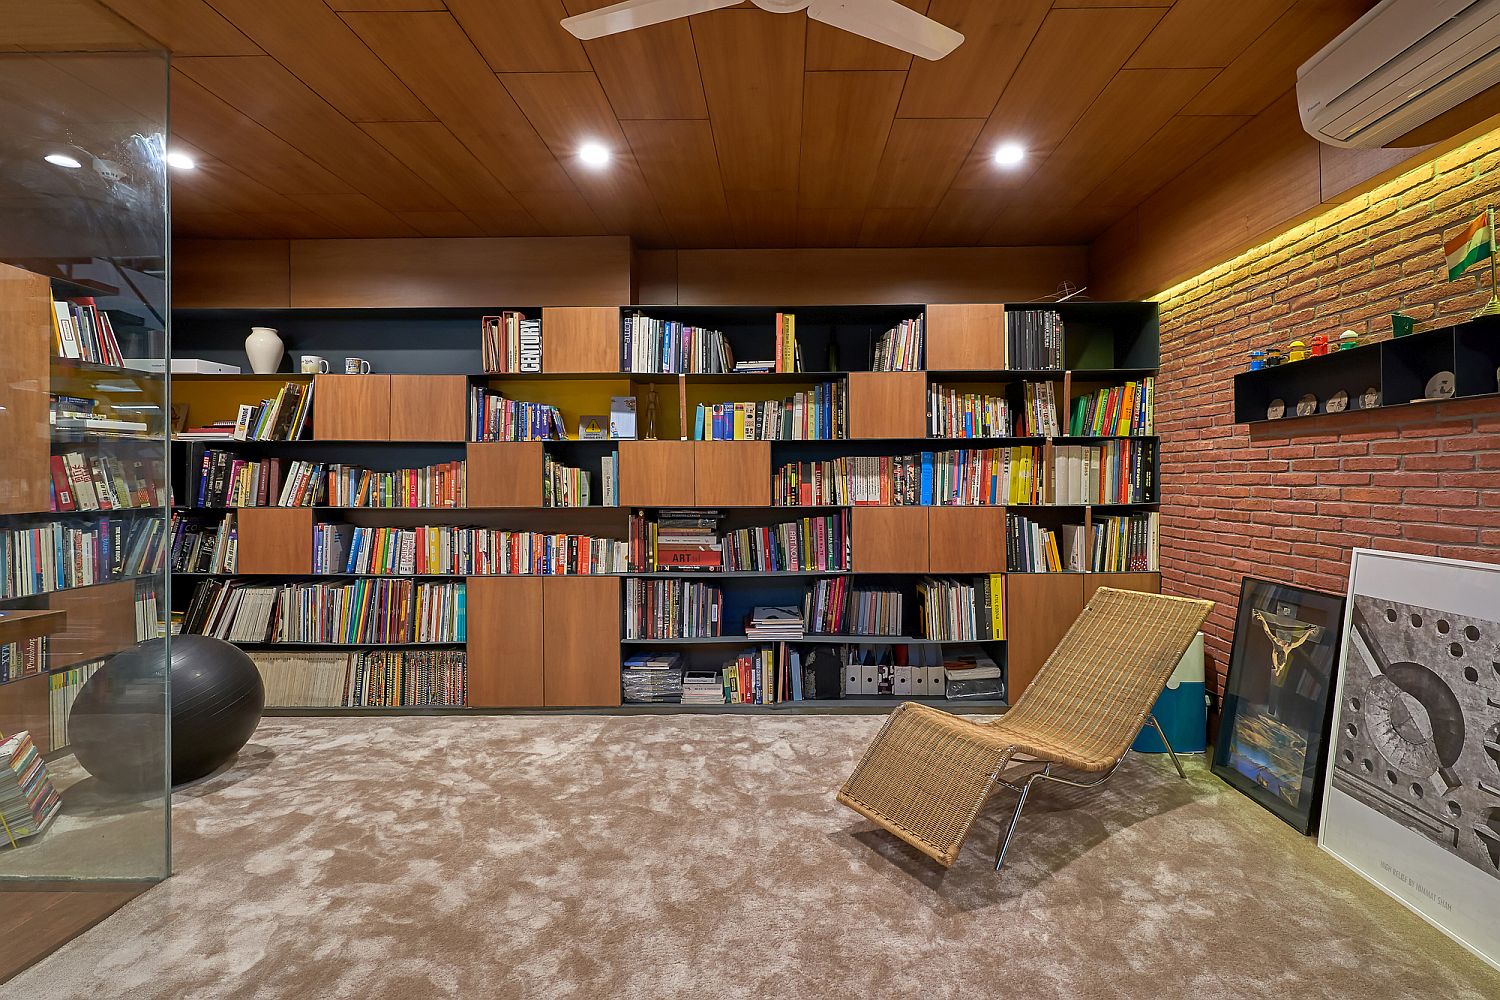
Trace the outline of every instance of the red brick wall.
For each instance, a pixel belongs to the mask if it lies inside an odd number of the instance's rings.
[[[1500,194],[1500,131],[1427,164],[1161,295],[1162,370],[1158,394],[1158,426],[1163,438],[1161,554],[1164,592],[1210,598],[1218,603],[1208,626],[1211,689],[1223,686],[1241,577],[1249,575],[1343,593],[1352,549],[1361,546],[1500,563],[1500,400],[1486,399],[1301,419],[1275,427],[1233,424],[1231,375],[1247,368],[1249,349],[1353,329],[1374,339],[1390,336],[1389,314],[1398,308],[1424,329],[1465,320],[1488,299],[1488,269],[1447,283],[1441,243]]]

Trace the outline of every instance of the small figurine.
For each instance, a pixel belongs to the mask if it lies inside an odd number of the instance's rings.
[[[1415,320],[1411,317],[1406,316],[1398,311],[1391,315],[1391,319],[1393,331],[1393,336],[1397,338],[1409,335],[1413,333]]]
[[[1329,352],[1329,339],[1327,334],[1321,332],[1311,337],[1310,350],[1311,356],[1315,357],[1326,356]]]
[[[1274,367],[1279,366],[1285,363],[1286,359],[1283,353],[1279,347],[1273,346],[1265,350],[1265,363],[1267,367]]]
[[[1288,360],[1291,362],[1296,362],[1304,360],[1309,356],[1308,349],[1305,343],[1300,340],[1293,340],[1289,346],[1289,351]]]
[[[1344,350],[1353,349],[1359,345],[1359,334],[1355,331],[1351,329],[1343,332],[1339,335],[1338,342],[1338,350]]]
[[[1262,349],[1253,349],[1250,353],[1250,371],[1264,370],[1266,366],[1266,351]]]

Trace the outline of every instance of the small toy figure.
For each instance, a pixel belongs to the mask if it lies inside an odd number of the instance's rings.
[[[1308,348],[1304,342],[1300,340],[1293,340],[1289,346],[1289,355],[1288,360],[1291,362],[1296,362],[1304,360],[1309,356]]]
[[[1353,349],[1359,345],[1359,334],[1353,330],[1346,330],[1339,335],[1338,342],[1338,350],[1344,350]]]
[[[1286,359],[1281,349],[1277,346],[1273,346],[1265,349],[1265,363],[1267,367],[1274,367],[1279,366],[1285,363]]]
[[[1253,349],[1250,353],[1250,370],[1253,371],[1263,370],[1266,366],[1266,351],[1262,349]]]
[[[1329,339],[1327,334],[1321,332],[1311,337],[1310,350],[1311,356],[1315,357],[1324,356],[1329,353]]]

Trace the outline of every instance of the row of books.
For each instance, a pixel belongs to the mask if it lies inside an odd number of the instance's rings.
[[[952,387],[932,383],[928,388],[928,433],[930,437],[948,438],[1005,437],[1012,436],[1012,420],[1008,401],[1002,396],[976,392],[962,392]]]
[[[326,475],[328,504],[332,506],[364,508],[457,508],[466,505],[465,461],[460,459],[426,466],[383,471],[336,463],[328,466]],[[294,502],[280,504],[284,506],[306,505]],[[304,488],[300,496],[306,496],[310,490]]]
[[[592,472],[567,465],[556,459],[549,453],[543,453],[543,507],[572,507],[593,505]],[[599,501],[602,506],[618,506],[618,452],[612,452],[601,457],[600,483],[601,489]]]
[[[71,301],[52,301],[53,346],[56,356],[118,367],[125,364],[108,312],[98,308],[93,297],[79,297]]]
[[[1060,547],[1056,532],[1024,516],[1007,517],[1007,569],[1014,572],[1061,572],[1065,569],[1077,571],[1082,567],[1066,566],[1064,554],[1075,540],[1074,532],[1082,532],[1082,525],[1063,526],[1064,540]]]
[[[29,731],[21,730],[0,743],[0,816],[0,833],[11,848],[17,848],[19,841],[41,833],[57,815],[61,806],[61,799],[48,773],[46,764]]]
[[[568,435],[561,411],[555,406],[540,403],[510,400],[498,392],[481,386],[471,386],[469,397],[469,424],[472,441],[485,441],[566,440]]]
[[[876,342],[871,365],[871,371],[913,371],[922,369],[924,358],[923,318],[919,317],[903,320],[895,327],[881,335]]]
[[[1005,312],[1005,362],[1008,369],[1031,370],[1064,368],[1064,326],[1061,314],[1054,310],[1021,310]]]
[[[40,673],[47,667],[48,639],[45,635],[6,644],[0,644],[0,683],[5,682]]]
[[[1004,578],[1002,574],[991,574],[971,579],[943,578],[927,578],[918,582],[917,589],[920,613],[921,636],[926,639],[951,642],[1002,640],[1006,637],[1004,619]]]
[[[847,577],[814,581],[804,600],[804,612],[814,634],[882,635],[900,635],[904,626],[904,595],[900,591],[887,588],[851,588]]]
[[[644,511],[637,511],[631,515],[629,527],[630,566],[646,571],[677,570],[692,572],[720,570],[724,564],[723,545],[718,532],[720,513],[714,510],[672,508],[659,511],[655,519],[649,518]]]
[[[840,439],[846,436],[847,416],[846,389],[843,382],[825,382],[779,400],[697,403],[694,420],[694,439],[714,441],[731,440],[817,440]]]
[[[364,579],[343,583],[300,582],[275,585],[216,580],[202,581],[194,593],[185,616],[184,631],[237,642],[271,642],[337,644],[463,643],[466,637],[465,618],[466,590],[464,582],[420,582],[407,579]]]
[[[326,574],[419,575],[590,575],[628,573],[628,545],[624,541],[578,534],[550,533],[453,526],[373,527],[320,523],[314,525],[313,548],[313,573]]]
[[[888,456],[840,456],[830,460],[785,463],[773,473],[772,503],[781,506],[829,505],[936,505],[947,506],[1025,504],[1043,503],[1042,486],[1043,449],[1037,445],[994,448],[967,449]]]
[[[164,495],[170,495],[165,485],[164,463],[159,459],[141,458],[126,459],[113,455],[69,451],[51,455],[51,510],[60,512],[159,508]]]
[[[514,311],[504,311],[497,315],[481,317],[481,358],[483,371],[490,374],[535,373],[542,371],[542,343],[541,320],[527,318],[524,314]]]
[[[313,399],[313,382],[285,382],[273,398],[263,399],[257,404],[240,404],[235,420],[220,420],[175,431],[174,439],[192,441],[232,440],[253,441],[291,441],[304,439]]]
[[[671,373],[718,374],[733,371],[735,363],[732,350],[726,336],[722,332],[672,321],[657,320],[637,312],[623,318],[620,355],[624,362],[623,371],[635,373]]]
[[[237,525],[233,514],[228,514],[214,522],[192,519],[174,512],[171,523],[170,569],[178,573],[234,573],[237,568]]]
[[[1115,504],[1151,502],[1154,498],[1154,469],[1155,451],[1153,441],[1113,440],[1093,445],[1059,445],[1054,448],[1053,473],[1053,502],[1057,504]]]
[[[89,678],[105,665],[103,660],[76,665],[66,670],[52,672],[48,678],[48,707],[50,740],[49,752],[61,749],[68,745],[67,726],[73,705]]]
[[[165,619],[162,606],[155,582],[137,582],[134,605],[135,615],[135,639],[139,642],[162,637],[166,630]]]
[[[728,571],[745,572],[765,572],[844,571],[850,567],[849,514],[842,511],[835,514],[806,517],[773,525],[755,526],[730,531],[723,536],[723,568]]]
[[[1022,387],[1023,403],[1016,415],[1014,426],[1016,435],[1026,437],[1054,437],[1060,434],[1055,382],[1025,382]]]
[[[426,706],[463,707],[467,702],[467,659],[465,650],[438,649],[430,650],[383,650],[348,652],[299,652],[292,656],[278,651],[253,651],[248,653],[263,678],[266,707],[403,707]]]
[[[790,313],[777,313],[774,320],[775,326],[775,337],[774,368],[775,372],[803,372],[803,360],[795,329],[795,315]]]
[[[0,531],[0,565],[4,571],[0,598],[9,598],[89,585],[161,571],[165,525],[162,518],[139,518],[105,518],[83,525],[55,522],[39,526]]]
[[[1158,537],[1159,515],[1152,511],[1106,517],[1095,524],[1090,568],[1097,572],[1158,572]]]
[[[1118,386],[1099,389],[1092,394],[1081,396],[1075,401],[1069,432],[1074,435],[1117,436],[1138,436],[1154,434],[1154,377],[1147,376]]]
[[[625,580],[625,621],[624,638],[629,639],[691,638],[714,637],[722,633],[723,594],[720,588],[694,580],[643,579],[631,577]]]

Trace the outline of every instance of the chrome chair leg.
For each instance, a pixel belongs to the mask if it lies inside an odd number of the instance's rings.
[[[1030,789],[1036,781],[1049,775],[1050,763],[1042,771],[1030,776],[1020,788],[1018,801],[998,847],[995,869],[996,873],[1001,870],[1007,849],[1016,831],[1018,821],[1028,797]]]
[[[1171,745],[1161,725],[1153,713],[1148,717],[1165,747],[1180,778],[1185,780],[1185,774],[1178,757]]]

